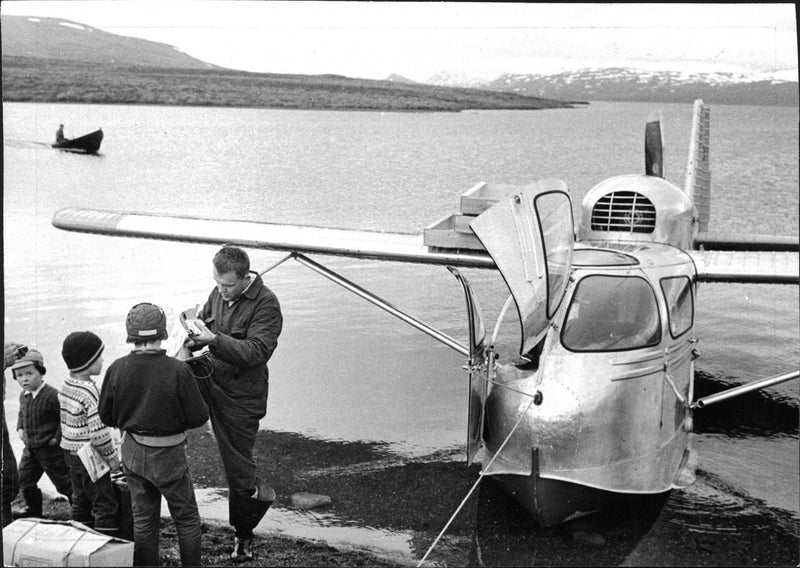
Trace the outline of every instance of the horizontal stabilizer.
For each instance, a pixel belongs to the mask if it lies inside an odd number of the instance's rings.
[[[767,283],[774,284],[800,284],[800,255],[790,252],[762,251],[686,251],[694,262],[697,269],[698,281],[706,282]]]
[[[751,251],[785,251],[796,252],[800,251],[800,238],[796,237],[764,235],[740,235],[735,237],[719,235],[708,233],[701,233],[694,239],[694,248],[706,250],[728,250]]]
[[[245,221],[217,220],[187,217],[152,215],[70,208],[55,212],[52,223],[56,228],[71,231],[125,237],[134,237],[208,244],[233,244],[248,248],[342,256],[367,259],[441,265],[470,268],[495,268],[494,262],[486,252],[439,249],[423,245],[423,235],[360,230],[338,229]]]

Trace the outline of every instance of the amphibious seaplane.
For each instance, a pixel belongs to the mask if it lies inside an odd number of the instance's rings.
[[[665,493],[694,480],[690,456],[693,413],[705,405],[799,377],[797,369],[694,401],[696,287],[702,282],[745,282],[799,284],[797,238],[715,238],[707,232],[710,210],[709,108],[696,100],[685,185],[683,189],[663,179],[661,130],[658,116],[647,122],[645,133],[645,173],[616,176],[596,184],[583,199],[576,228],[568,186],[558,179],[542,179],[525,186],[478,184],[460,197],[460,212],[433,224],[418,235],[65,208],[54,215],[53,224],[60,229],[99,234],[238,246],[289,252],[279,263],[292,258],[465,355],[470,397],[466,461],[482,460],[482,475],[493,476],[545,527],[597,510],[625,495]],[[465,346],[313,260],[308,253],[446,266],[458,280],[466,296],[469,344]],[[499,270],[510,292],[492,336],[488,338],[478,302],[461,268]],[[499,324],[512,304],[519,318],[521,343],[518,356],[502,362],[495,346]]]

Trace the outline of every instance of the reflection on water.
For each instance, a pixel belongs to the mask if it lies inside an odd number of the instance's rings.
[[[265,533],[312,540],[321,540],[333,546],[341,546],[368,551],[380,557],[389,559],[402,564],[412,564],[411,532],[406,532],[380,529],[375,527],[363,526],[329,513],[310,510],[297,510],[284,507],[273,506],[255,530],[256,534]],[[196,494],[201,517],[226,522],[228,513],[227,493],[218,489],[197,489]],[[162,507],[162,516],[169,516],[169,511],[164,501]]]

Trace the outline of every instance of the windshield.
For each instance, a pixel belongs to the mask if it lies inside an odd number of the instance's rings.
[[[641,277],[596,275],[586,277],[579,282],[568,310],[561,338],[565,348],[574,351],[609,351],[626,350],[658,345],[661,340],[661,325],[655,294],[649,283]]]

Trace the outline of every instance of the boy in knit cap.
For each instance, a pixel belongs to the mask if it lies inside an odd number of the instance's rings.
[[[208,419],[208,411],[189,365],[167,355],[160,343],[168,337],[164,311],[154,304],[142,303],[131,308],[126,320],[127,342],[135,344],[132,352],[112,363],[107,371],[100,398],[100,417],[105,423],[123,430],[122,462],[131,498],[134,521],[134,566],[159,565],[159,541],[161,497],[165,498],[177,530],[182,566],[197,566],[201,564],[201,522],[185,454],[186,430],[203,425]]]
[[[68,451],[67,458],[71,474],[73,494],[72,505],[72,519],[111,536],[118,536],[117,516],[119,505],[110,474],[104,475],[93,482],[76,452],[89,441],[107,461],[112,470],[120,470],[120,465],[111,429],[102,422],[98,413],[99,391],[92,377],[102,372],[104,344],[98,336],[89,331],[70,333],[63,342],[62,355],[70,373],[59,394],[62,434],[61,447]]]
[[[31,349],[11,367],[15,379],[21,387],[17,431],[24,444],[24,448],[19,465],[19,483],[27,508],[13,516],[18,517],[42,517],[42,493],[37,484],[45,472],[51,480],[57,491],[71,500],[72,491],[69,468],[65,459],[65,453],[59,446],[61,440],[60,411],[57,389],[42,382],[46,371],[42,355],[34,349]]]

